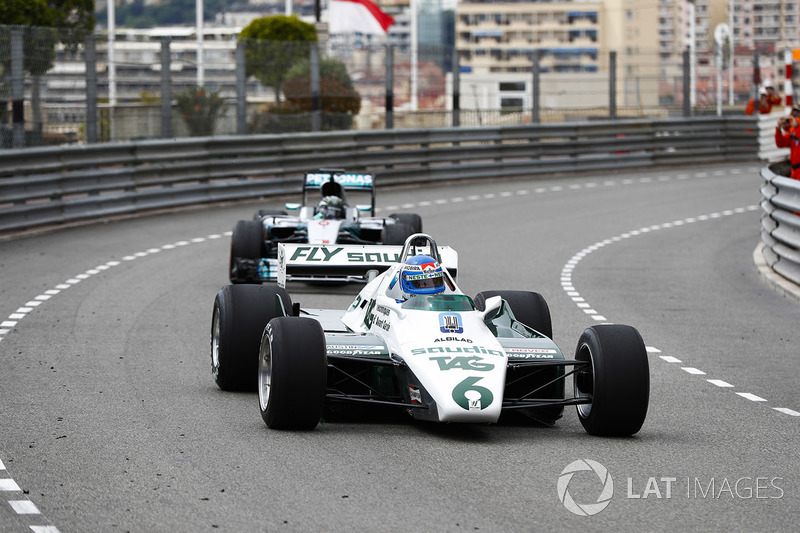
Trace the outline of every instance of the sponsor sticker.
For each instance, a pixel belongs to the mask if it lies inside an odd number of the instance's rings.
[[[443,333],[463,333],[464,329],[460,313],[439,313],[439,319],[440,331]]]
[[[332,348],[350,350],[362,349],[367,350],[383,350],[383,345],[336,345],[329,348]]]
[[[467,354],[503,356],[503,351],[488,348],[481,346],[436,346],[434,347],[423,347],[411,349],[411,355],[438,354]]]
[[[553,349],[527,348],[506,348],[504,349],[510,358],[515,359],[555,359],[557,351]]]
[[[491,363],[483,362],[483,358],[478,356],[459,356],[455,357],[445,356],[430,357],[430,360],[437,362],[441,371],[456,369],[486,372],[494,369],[495,365]]]
[[[421,392],[419,388],[409,385],[408,388],[411,402],[414,403],[421,404],[422,402]]]
[[[327,347],[327,354],[332,355],[355,356],[376,356],[386,354],[385,346],[379,345],[370,345],[366,344],[362,345],[348,344],[344,344],[340,345],[331,345]]]
[[[327,349],[327,355],[335,355],[358,356],[374,356],[381,355],[385,352],[382,350],[356,349],[345,349],[337,347],[331,347]]]
[[[374,180],[373,175],[369,174],[348,173],[342,174],[334,174],[334,181],[345,187],[354,187],[369,188],[373,186]],[[305,177],[306,186],[319,186],[326,182],[330,181],[331,173],[307,173]]]

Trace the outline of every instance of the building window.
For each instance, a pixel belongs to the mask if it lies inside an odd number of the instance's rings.
[[[499,82],[499,89],[501,92],[514,91],[525,91],[525,82]]]

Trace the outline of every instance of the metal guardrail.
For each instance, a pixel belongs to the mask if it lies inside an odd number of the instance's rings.
[[[673,119],[641,119],[498,127],[357,131],[279,135],[227,136],[38,148],[0,152],[0,231],[9,232],[41,226],[213,202],[281,195],[299,192],[303,171],[321,167],[338,167],[376,173],[378,185],[425,183],[452,180],[523,176],[566,172],[757,159],[758,148],[755,118],[722,116]]]
[[[761,206],[763,213],[761,220],[761,237],[764,244],[763,255],[768,266],[777,273],[800,286],[800,181],[786,177],[791,169],[785,161],[765,166],[760,173],[764,181],[761,188],[762,197]]]
[[[775,131],[779,118],[787,115],[782,108],[779,110],[774,110],[772,114],[758,115],[758,128],[759,158],[764,161],[770,163],[780,161],[788,158],[790,150],[787,148],[777,148],[775,141]]]

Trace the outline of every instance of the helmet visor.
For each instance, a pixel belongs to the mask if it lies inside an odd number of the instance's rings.
[[[441,272],[437,272],[433,273],[406,274],[406,280],[408,285],[413,288],[419,290],[424,290],[435,289],[443,286],[444,284],[443,276]]]

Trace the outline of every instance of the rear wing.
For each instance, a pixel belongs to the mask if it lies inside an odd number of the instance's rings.
[[[339,169],[322,169],[318,171],[306,173],[304,177],[302,193],[303,199],[303,205],[308,205],[307,191],[320,191],[322,196],[337,196],[345,200],[345,191],[355,191],[366,192],[370,194],[370,212],[374,217],[375,205],[375,182],[373,174],[365,173],[352,173]]]
[[[339,184],[345,191],[369,191],[374,189],[374,175],[367,173],[350,173],[343,170],[323,170],[316,172],[305,173],[303,190],[319,190],[322,185],[332,181]]]
[[[400,262],[400,257],[404,246],[378,245],[319,245],[279,243],[278,248],[277,271],[276,280],[279,286],[284,287],[288,281],[366,282],[369,270],[381,272]],[[453,279],[457,280],[457,269],[458,255],[455,250],[447,246],[437,246],[442,262],[442,266],[447,269]],[[425,251],[417,249],[417,254]]]

